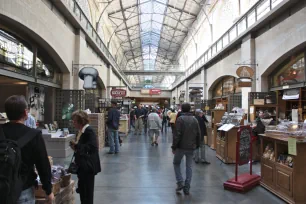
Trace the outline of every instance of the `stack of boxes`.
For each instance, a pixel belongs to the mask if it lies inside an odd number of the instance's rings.
[[[97,136],[97,143],[99,148],[99,152],[105,145],[105,114],[103,113],[91,113],[93,114],[89,114],[90,125],[94,130]]]

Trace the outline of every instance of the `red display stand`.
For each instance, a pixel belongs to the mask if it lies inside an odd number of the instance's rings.
[[[224,189],[229,190],[240,192],[245,192],[251,189],[257,185],[259,185],[261,179],[259,175],[253,174],[252,173],[252,143],[251,130],[250,126],[241,126],[238,131],[237,135],[236,150],[236,162],[235,177],[226,181],[223,185],[224,185]],[[238,175],[238,165],[242,165],[250,163],[248,162],[251,161],[250,164],[250,173],[246,173],[244,174]]]

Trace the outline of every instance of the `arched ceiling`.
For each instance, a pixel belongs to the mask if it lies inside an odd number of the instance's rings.
[[[164,70],[173,69],[177,64],[175,57],[181,45],[188,33],[189,29],[197,17],[205,0],[110,0],[108,4],[106,11],[114,29],[114,33],[118,38],[122,49],[127,60],[126,66],[121,68],[124,70]],[[134,76],[136,83],[141,83],[150,80],[154,83],[160,83],[164,80],[164,75],[158,76],[145,75],[139,76]]]

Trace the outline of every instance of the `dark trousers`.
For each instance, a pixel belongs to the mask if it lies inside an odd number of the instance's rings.
[[[95,175],[91,174],[79,174],[78,177],[78,191],[80,195],[81,204],[93,204],[94,192],[94,183]]]
[[[163,129],[167,134],[167,121],[168,123],[167,119],[163,119],[162,122],[162,131],[163,133]]]

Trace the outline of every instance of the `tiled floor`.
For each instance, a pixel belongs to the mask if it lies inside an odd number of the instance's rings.
[[[234,193],[223,189],[223,182],[234,176],[235,165],[226,165],[221,162],[215,156],[215,152],[209,148],[206,148],[207,158],[211,163],[210,165],[195,164],[193,170],[193,178],[191,186],[191,191],[189,196],[175,193],[176,184],[172,162],[173,156],[170,148],[172,140],[171,130],[169,129],[168,134],[165,134],[159,138],[159,147],[151,146],[148,136],[142,135],[130,135],[126,137],[118,155],[107,155],[108,148],[104,148],[100,153],[102,170],[96,177],[95,184],[95,204],[118,204],[173,204],[184,203],[188,204],[192,203],[211,204],[274,204],[285,203],[263,188],[259,186],[245,194]],[[260,173],[260,165],[258,164],[254,166],[254,173]],[[239,168],[240,172],[246,172],[249,166],[245,165]],[[76,204],[80,203],[78,194],[76,194]],[[65,164],[70,163],[66,159]]]

